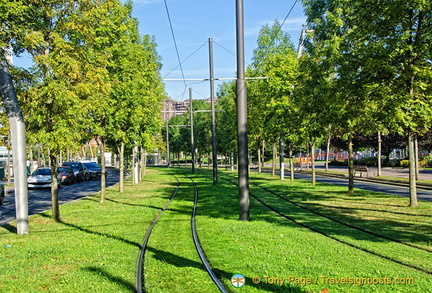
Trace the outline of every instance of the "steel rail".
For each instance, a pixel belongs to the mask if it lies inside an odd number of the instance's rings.
[[[202,249],[198,236],[196,228],[196,221],[195,221],[198,199],[198,189],[196,184],[193,180],[192,178],[188,177],[192,182],[194,186],[195,195],[194,200],[194,204],[191,219],[191,223],[192,235],[196,250],[206,270],[214,282],[221,292],[226,293],[228,292],[218,278],[211,267]]]
[[[167,203],[155,218],[152,223],[147,230],[142,242],[140,249],[140,252],[137,259],[136,267],[136,271],[135,282],[136,292],[139,293],[146,292],[145,288],[144,267],[144,260],[147,244],[153,229],[159,219],[164,212],[168,207],[176,195],[179,189],[179,181],[177,177],[173,175],[177,181],[175,189],[171,197]]]

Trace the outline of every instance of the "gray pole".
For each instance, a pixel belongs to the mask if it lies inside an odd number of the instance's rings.
[[[211,106],[211,115],[212,123],[211,121],[212,131],[212,149],[213,171],[213,184],[217,184],[218,179],[217,170],[217,158],[216,135],[216,130],[215,113],[214,90],[214,81],[213,58],[213,47],[212,42],[213,44],[212,38],[209,38],[209,56],[210,78],[210,84]]]
[[[189,99],[190,103],[189,108],[190,106],[190,122],[191,140],[191,151],[192,169],[192,173],[195,173],[195,155],[194,136],[193,120],[192,101],[192,88],[189,88]]]
[[[166,136],[167,152],[167,166],[169,169],[170,165],[170,157],[169,140],[169,132],[168,119],[169,117],[168,112],[167,110],[166,117]]]
[[[13,157],[14,175],[15,202],[16,208],[17,234],[28,234],[29,230],[28,219],[28,196],[27,179],[26,156],[26,138],[24,120],[19,105],[11,77],[8,68],[7,62],[0,55],[0,91],[3,98],[4,105],[9,120],[12,144]]]
[[[237,85],[236,89],[237,95],[237,110],[238,154],[239,201],[239,219],[242,221],[250,221],[250,216],[249,184],[248,163],[248,148],[247,125],[247,106],[246,83],[245,77],[244,44],[244,11],[243,0],[236,0],[236,11],[237,33]]]

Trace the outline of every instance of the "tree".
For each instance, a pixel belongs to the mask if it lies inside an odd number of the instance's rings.
[[[395,131],[408,136],[408,141],[410,161],[410,206],[417,206],[417,200],[415,176],[415,168],[416,164],[414,142],[417,136],[424,134],[429,128],[432,118],[431,84],[432,78],[432,53],[430,45],[430,40],[432,36],[432,3],[428,1],[405,1],[399,0],[386,3],[384,8],[381,2],[373,0],[356,3],[353,7],[355,11],[356,35],[360,39],[358,51],[364,64],[365,77],[364,81],[369,85],[369,94],[381,97],[380,93],[384,90],[388,94],[386,98],[380,100],[379,106],[382,112],[388,114],[384,121]]]
[[[281,30],[281,26],[279,22],[275,21],[272,26],[266,25],[261,28],[257,41],[258,47],[254,50],[253,61],[251,66],[247,72],[249,76],[262,77],[267,77],[266,79],[253,82],[248,86],[249,100],[250,130],[249,132],[253,139],[252,142],[259,150],[264,140],[274,145],[284,136],[290,140],[296,128],[292,122],[295,120],[293,115],[295,106],[292,102],[292,93],[298,71],[298,64],[295,50],[289,35]],[[280,154],[283,159],[284,154]]]

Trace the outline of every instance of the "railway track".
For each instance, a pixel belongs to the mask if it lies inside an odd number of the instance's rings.
[[[403,266],[432,275],[432,268],[420,266],[416,265],[415,259],[410,261],[406,260],[405,256],[414,251],[420,255],[419,258],[423,256],[427,259],[431,257],[432,251],[402,242],[385,236],[378,233],[362,229],[320,213],[288,199],[274,191],[267,188],[263,187],[256,183],[250,182],[251,187],[250,196],[259,203],[277,214],[281,217],[307,229],[344,244],[357,249]],[[394,256],[381,253],[378,244],[374,247],[369,247],[359,244],[361,241],[349,241],[347,237],[340,237],[337,235],[331,235],[330,231],[333,231],[335,225],[340,225],[351,230],[353,234],[363,239],[373,237],[377,243],[385,243],[396,246],[401,245],[405,247],[408,252],[404,255]],[[303,220],[285,212],[280,207],[276,207],[281,201],[286,205],[290,206],[303,213],[309,213],[303,218],[316,217],[322,220],[327,221],[327,225],[333,228],[314,226]],[[221,177],[225,180],[232,184],[237,185],[232,178]]]
[[[135,283],[136,292],[147,292],[149,288],[147,288],[145,278],[145,261],[146,251],[149,249],[148,244],[153,230],[164,213],[175,199],[181,185],[181,184],[177,176],[173,175],[176,180],[176,186],[174,191],[167,203],[157,216],[155,218],[147,230],[143,239],[140,251],[137,259]],[[185,176],[193,185],[193,207],[190,214],[190,220],[191,236],[198,256],[201,261],[203,267],[219,290],[221,292],[228,292],[213,271],[209,262],[206,258],[203,250],[201,246],[196,228],[196,224],[195,220],[196,216],[198,200],[198,189],[197,185],[192,178]]]

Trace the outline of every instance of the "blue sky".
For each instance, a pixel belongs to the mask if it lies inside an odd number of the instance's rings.
[[[235,77],[236,67],[236,35],[235,0],[167,0],[168,7],[185,78],[190,79],[204,79],[209,78],[208,38],[213,38],[214,68],[214,78],[230,78]],[[161,76],[168,79],[181,79],[182,77],[177,56],[166,11],[164,0],[134,0],[133,16],[138,19],[140,33],[154,36],[158,45],[157,50],[162,59],[163,67],[161,71]],[[260,29],[265,24],[271,24],[277,19],[282,23],[296,0],[244,0],[245,30],[245,50],[246,64],[250,62]],[[188,88],[192,87],[194,99],[206,98],[210,96],[209,82],[189,81],[172,81],[165,81],[165,90],[168,96],[180,101],[188,99]],[[302,26],[306,20],[303,12],[302,1],[298,1],[282,29],[290,34],[293,42],[297,46]],[[19,66],[25,66],[26,60],[15,59],[15,64]],[[220,81],[216,81],[216,91]]]

